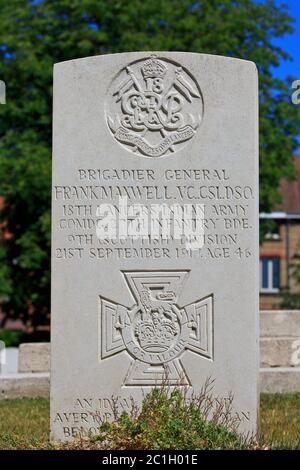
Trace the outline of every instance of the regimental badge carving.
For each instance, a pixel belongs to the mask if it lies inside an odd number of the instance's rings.
[[[131,365],[124,379],[124,386],[145,385],[161,385],[166,379],[169,384],[190,385],[190,381],[180,359],[187,349],[207,359],[213,359],[213,294],[181,308],[177,304],[177,300],[189,271],[146,271],[144,272],[123,272],[126,283],[136,303],[130,308],[116,303],[100,296],[100,355],[103,360],[125,350],[132,359]]]
[[[203,102],[201,93],[197,82],[187,70],[178,64],[152,55],[153,56],[132,63],[122,70],[113,81],[108,92],[109,99],[106,108],[106,112],[108,125],[115,139],[127,149],[147,157],[158,157],[170,154],[181,149],[195,134],[203,117]]]

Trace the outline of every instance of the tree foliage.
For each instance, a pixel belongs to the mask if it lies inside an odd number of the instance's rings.
[[[252,60],[256,63],[260,74],[260,191],[261,209],[267,212],[278,199],[278,184],[281,177],[293,176],[292,155],[297,146],[296,139],[300,125],[298,108],[291,105],[289,84],[273,77],[272,67],[278,66],[281,59],[288,59],[287,54],[274,44],[274,39],[292,31],[292,19],[287,13],[285,7],[272,0],[261,2],[250,0],[153,0],[9,0],[0,0],[0,78],[7,84],[7,105],[0,105],[0,192],[5,198],[5,204],[1,212],[0,223],[13,237],[6,236],[0,246],[0,290],[3,311],[9,316],[21,316],[30,328],[49,318],[50,238],[51,125],[52,80],[52,63],[92,55],[138,50],[172,50],[224,55]]]

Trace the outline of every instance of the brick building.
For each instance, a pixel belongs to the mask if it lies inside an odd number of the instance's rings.
[[[267,235],[260,247],[260,305],[261,309],[279,309],[282,301],[282,296],[284,289],[294,293],[300,291],[300,286],[297,286],[293,277],[293,265],[295,262],[294,257],[295,253],[300,252],[300,154],[295,156],[295,165],[298,177],[292,181],[282,180],[280,187],[283,202],[270,213],[260,213],[260,220],[269,220],[273,222],[273,227]]]

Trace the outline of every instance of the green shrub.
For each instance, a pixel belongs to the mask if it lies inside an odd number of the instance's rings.
[[[0,329],[0,340],[4,342],[6,347],[17,347],[22,341],[22,339],[24,335],[23,331],[19,330],[6,330],[2,329],[1,331]]]
[[[118,400],[115,400],[114,412],[115,420],[111,423],[101,423],[100,428],[100,434],[87,439],[82,439],[70,445],[76,448],[104,449],[109,450],[201,450],[224,449],[242,449],[250,446],[250,439],[247,443],[245,438],[237,433],[238,423],[235,415],[231,413],[232,400],[214,400],[211,394],[206,391],[197,396],[187,399],[185,391],[178,387],[172,390],[165,387],[153,389],[144,399],[140,410],[133,400],[131,412],[118,415]]]

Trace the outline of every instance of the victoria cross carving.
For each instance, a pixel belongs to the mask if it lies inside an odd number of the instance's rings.
[[[124,386],[141,385],[158,385],[167,379],[169,384],[183,384],[187,385],[191,383],[181,361],[182,355],[188,350],[193,352],[204,358],[213,359],[213,296],[211,295],[180,308],[176,302],[189,271],[146,271],[144,272],[123,272],[125,280],[136,304],[129,308],[100,296],[100,323],[101,333],[100,340],[101,346],[100,351],[101,359],[105,359],[126,350],[132,360],[124,379]]]
[[[195,135],[196,131],[200,124],[203,113],[203,105],[201,93],[198,85],[190,73],[178,64],[157,57],[153,55],[148,58],[134,62],[123,69],[113,82],[108,93],[108,102],[106,107],[107,121],[114,138],[128,149],[141,155],[149,157],[158,157],[170,154],[178,150]]]

